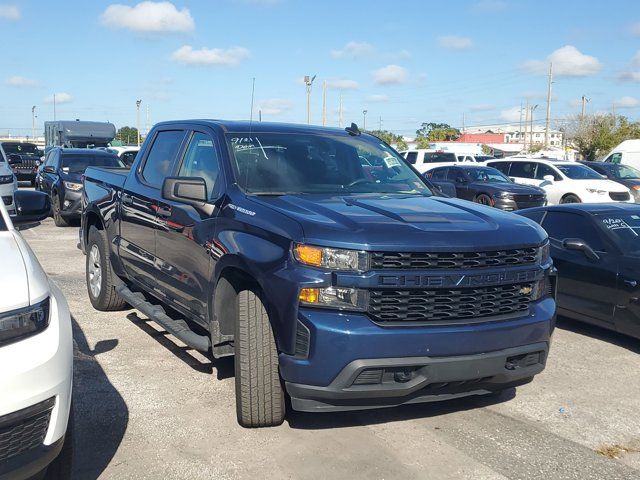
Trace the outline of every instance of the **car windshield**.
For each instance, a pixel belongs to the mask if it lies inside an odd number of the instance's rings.
[[[464,169],[465,172],[468,178],[471,182],[478,182],[501,183],[507,182],[508,183],[512,183],[511,180],[498,170],[494,168],[490,167],[484,167],[482,168],[474,168]]]
[[[431,195],[430,191],[422,179],[406,164],[404,159],[382,142],[368,136],[351,136],[279,133],[234,133],[226,135],[229,147],[233,154],[234,166],[239,186],[249,193],[260,195],[309,194],[389,193],[419,195]]]
[[[11,154],[30,155],[41,155],[36,145],[32,144],[22,143],[3,143],[2,146],[3,149],[7,155]]]
[[[626,213],[620,214],[616,213],[612,214],[604,214],[596,216],[608,232],[613,236],[614,240],[625,254],[636,256],[640,256],[640,211],[636,214]]]
[[[589,167],[579,164],[556,164],[555,167],[559,170],[567,177],[571,179],[578,180],[603,180],[602,176]]]
[[[63,153],[62,157],[61,166],[62,170],[68,173],[84,173],[87,167],[91,166],[104,167],[123,167],[123,165],[116,155],[100,155],[82,154],[64,155]]]
[[[454,153],[440,152],[426,152],[424,155],[424,163],[429,163],[450,162],[456,162],[457,158]]]
[[[620,179],[640,179],[640,171],[632,167],[626,165],[618,164],[604,164],[600,167],[604,169],[615,178]]]

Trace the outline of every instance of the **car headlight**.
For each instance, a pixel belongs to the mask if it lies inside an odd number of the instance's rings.
[[[349,288],[335,287],[332,286],[324,288],[302,288],[299,294],[299,300],[302,305],[350,310],[354,310],[363,311],[367,309],[368,299],[368,292],[364,290]]]
[[[607,191],[599,189],[591,188],[586,188],[586,191],[593,194],[603,195],[607,194]]]
[[[302,244],[294,244],[293,253],[296,260],[302,264],[334,270],[341,271],[367,271],[369,264],[369,257],[367,253],[362,251],[320,247]]]
[[[48,298],[43,301],[35,305],[15,310],[8,312],[0,313],[0,345],[16,341],[43,331],[49,324],[50,318],[49,314],[50,306],[50,299]]]
[[[66,181],[64,182],[65,188],[66,188],[72,191],[78,191],[82,189],[83,187],[84,186],[80,183],[70,182]]]
[[[4,184],[13,183],[14,179],[14,175],[12,174],[10,175],[4,175],[0,176],[0,184]]]
[[[513,194],[509,192],[501,191],[502,192],[497,192],[492,195],[496,198],[509,199],[513,199]]]
[[[550,260],[550,244],[548,240],[547,240],[545,244],[538,248],[537,257],[537,262],[539,265],[543,265],[547,264]]]

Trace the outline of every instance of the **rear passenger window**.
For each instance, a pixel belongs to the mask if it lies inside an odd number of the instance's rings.
[[[510,162],[493,162],[486,165],[495,168],[504,174],[508,176],[509,172]]]
[[[199,177],[205,180],[209,199],[211,200],[215,191],[215,187],[219,172],[219,163],[215,147],[213,141],[208,135],[195,131],[188,145],[179,173],[180,176],[193,177]]]
[[[418,152],[407,152],[406,157],[407,162],[410,164],[414,165],[416,164]]]
[[[447,176],[447,172],[448,170],[447,168],[443,168],[441,169],[435,169],[428,173],[431,173],[430,178],[433,180],[445,180]]]
[[[595,227],[588,218],[582,216],[577,214],[564,212],[557,212],[549,211],[544,219],[543,227],[547,232],[549,237],[560,242],[568,238],[577,238],[583,240],[593,249],[597,251],[604,251],[605,247],[599,234]]]
[[[547,165],[542,164],[538,164],[535,176],[536,179],[543,180],[545,176],[549,175],[553,176],[555,181],[563,180],[562,177],[555,172],[553,168],[552,168]]]
[[[172,168],[185,134],[184,130],[174,130],[170,131],[162,131],[158,132],[154,140],[144,165],[142,175],[145,181],[156,188],[160,188],[165,178],[171,174]]]
[[[528,178],[533,179],[535,170],[536,164],[532,162],[520,161],[514,161],[512,164],[509,175],[512,177],[523,178]]]

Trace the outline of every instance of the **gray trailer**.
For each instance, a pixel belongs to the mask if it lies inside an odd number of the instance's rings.
[[[54,146],[59,146],[71,148],[85,148],[106,147],[115,138],[116,132],[116,128],[112,123],[106,122],[82,121],[77,120],[73,121],[49,121],[44,123],[46,148],[47,150]]]

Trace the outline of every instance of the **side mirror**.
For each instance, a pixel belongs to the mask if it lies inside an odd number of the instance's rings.
[[[56,169],[51,166],[52,165],[48,165],[41,170],[45,173],[56,173]]]
[[[10,165],[14,165],[22,163],[22,158],[17,154],[9,154],[8,159],[9,166]]]
[[[24,190],[19,190],[14,193],[14,200],[16,208],[16,215],[11,217],[14,226],[37,223],[42,221],[50,215],[51,208],[49,196],[43,192]]]
[[[598,254],[583,240],[578,238],[568,238],[563,240],[562,245],[564,249],[579,251],[583,252],[586,257],[590,260],[594,261],[598,261],[600,258]]]
[[[466,179],[463,177],[456,177],[455,179],[455,183],[462,184],[467,183]]]
[[[544,177],[543,175],[543,180],[546,182],[553,183],[555,179],[553,175],[545,175]]]
[[[201,206],[208,201],[206,181],[200,177],[166,177],[163,183],[162,190],[162,198],[168,200],[184,203],[196,206]]]

